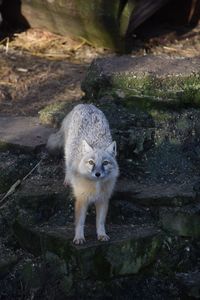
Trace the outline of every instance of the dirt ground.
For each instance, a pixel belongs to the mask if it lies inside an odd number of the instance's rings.
[[[89,64],[95,58],[107,55],[117,55],[104,49],[96,49],[84,42],[67,39],[41,30],[29,29],[28,31],[15,35],[12,39],[6,38],[0,42],[0,113],[4,115],[16,115],[35,116],[42,108],[51,103],[69,100],[78,100],[83,95],[80,85]],[[200,25],[191,30],[186,30],[181,34],[175,31],[161,33],[157,36],[147,40],[136,38],[133,41],[132,55],[144,55],[148,54],[178,56],[190,57],[199,55],[200,51]]]
[[[103,49],[95,49],[89,46],[79,42],[70,40],[66,41],[66,38],[57,36],[50,33],[43,32],[40,30],[30,30],[16,36],[12,41],[5,39],[0,46],[0,112],[5,115],[19,115],[32,116],[37,115],[38,111],[47,105],[55,102],[80,99],[82,95],[80,84],[88,66],[92,59],[103,54]]]

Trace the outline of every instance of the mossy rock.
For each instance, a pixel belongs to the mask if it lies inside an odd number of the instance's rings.
[[[158,229],[151,227],[137,227],[113,225],[109,227],[108,232],[112,240],[108,242],[97,242],[94,234],[95,229],[90,227],[86,227],[86,237],[87,241],[85,245],[81,246],[75,246],[72,242],[74,231],[73,226],[54,228],[47,227],[41,228],[30,228],[16,221],[13,227],[16,237],[22,247],[37,255],[50,251],[65,259],[69,268],[73,274],[78,274],[83,278],[87,278],[93,276],[97,278],[108,278],[113,276],[122,275],[135,274],[154,262],[162,241],[162,235]]]
[[[200,207],[198,203],[195,205],[188,205],[184,207],[180,208],[172,209],[168,208],[160,210],[160,221],[163,228],[168,231],[176,235],[185,237],[198,238],[200,237]]]
[[[66,1],[62,0],[58,1],[51,1],[47,4],[40,1],[36,0],[33,3],[26,0],[22,0],[21,7],[24,16],[29,24],[33,28],[44,28],[48,30],[65,36],[69,36],[77,38],[81,38],[87,41],[94,46],[116,49],[121,48],[122,40],[121,40],[125,35],[128,25],[130,16],[132,12],[134,5],[132,1],[127,2],[124,10],[120,12],[120,5],[119,1],[115,0],[106,1],[100,0],[93,2],[89,0],[72,0]]]
[[[54,127],[59,127],[59,126],[64,118],[72,109],[72,107],[79,103],[76,101],[75,103],[67,102],[60,102],[48,105],[43,109],[38,112],[40,121],[43,124],[50,125]]]
[[[82,89],[86,94],[86,98],[91,99],[99,99],[103,96],[112,94],[116,97],[121,94],[124,102],[128,102],[129,106],[143,106],[144,108],[157,107],[160,105],[168,107],[200,106],[200,75],[199,71],[200,63],[200,58],[173,58],[165,56],[155,56],[145,55],[147,56],[138,57],[124,56],[99,59],[93,61],[82,84]]]
[[[46,256],[29,259],[23,266],[18,272],[20,276],[21,285],[26,287],[27,294],[32,293],[37,297],[41,299],[41,298],[45,298],[46,294],[53,294],[56,299],[65,299],[68,295],[73,283],[72,278],[68,271],[66,263],[63,259],[61,259],[56,255],[50,252],[46,252],[45,255]]]

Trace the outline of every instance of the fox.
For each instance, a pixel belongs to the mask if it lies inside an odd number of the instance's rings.
[[[47,148],[49,152],[54,153],[63,149],[64,150],[65,170],[65,174],[64,185],[71,185],[75,200],[75,235],[73,240],[74,244],[79,245],[85,242],[84,228],[87,211],[89,205],[94,203],[96,210],[96,227],[97,239],[100,241],[107,241],[110,239],[105,230],[105,225],[110,199],[119,173],[119,169],[116,157],[117,151],[116,141],[112,140],[109,124],[107,119],[102,111],[92,104],[77,104],[66,116],[63,120],[59,131],[49,137],[47,144]]]

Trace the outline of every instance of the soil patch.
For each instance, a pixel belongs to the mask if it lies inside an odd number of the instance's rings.
[[[83,41],[70,40],[51,33],[36,29],[30,29],[27,31],[16,35],[11,40],[7,38],[1,41],[0,50],[0,110],[1,114],[17,115],[24,116],[35,116],[43,108],[47,105],[55,102],[64,101],[73,101],[81,98],[83,94],[80,87],[80,84],[91,61],[98,57],[115,55],[104,49],[95,49]],[[133,47],[132,54],[136,55],[153,54],[157,55],[164,54],[175,56],[193,57],[199,55],[200,25],[191,30],[185,30],[185,33],[179,35],[175,29],[168,32],[164,32],[156,37],[148,39],[136,36],[133,42]]]

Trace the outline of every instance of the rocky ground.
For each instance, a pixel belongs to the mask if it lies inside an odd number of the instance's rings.
[[[199,143],[199,58],[190,59],[166,57],[114,57],[110,55],[96,61],[87,69],[92,58],[97,53],[90,54],[88,60],[59,60],[36,57],[12,48],[7,52],[3,46],[1,52],[0,77],[0,106],[1,110],[0,123],[0,163],[1,167],[0,180],[0,299],[146,299],[198,299],[200,295],[199,285],[200,243],[199,166],[200,160]],[[68,111],[79,102],[93,102],[104,111],[109,120],[113,136],[117,141],[119,152],[120,177],[110,204],[107,222],[107,227],[111,240],[107,242],[97,242],[95,234],[95,214],[93,206],[89,210],[86,223],[86,244],[82,246],[73,246],[73,198],[69,189],[63,186],[64,171],[63,157],[50,157],[44,148],[47,138]],[[5,195],[10,188],[10,195]]]

